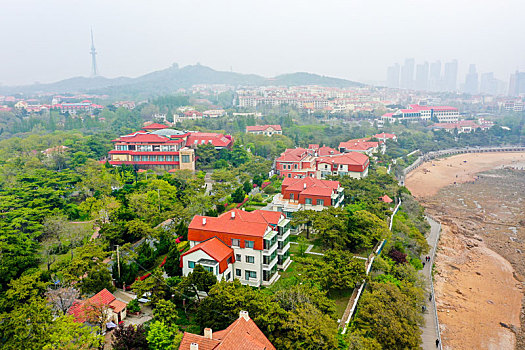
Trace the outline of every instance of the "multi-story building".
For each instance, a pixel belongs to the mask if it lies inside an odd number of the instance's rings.
[[[71,114],[75,114],[79,112],[87,112],[91,113],[97,109],[103,109],[104,107],[100,105],[95,104],[88,100],[85,100],[81,102],[66,102],[54,104],[50,107],[54,109],[59,109],[62,114],[67,112]]]
[[[280,194],[275,195],[269,207],[274,211],[282,212],[287,218],[291,218],[294,212],[301,210],[311,210],[320,211],[330,206],[338,207],[342,205],[344,198],[344,193],[339,181],[320,180],[315,178],[308,177],[299,179],[293,178],[285,178],[283,181]]]
[[[388,122],[392,123],[404,121],[412,122],[429,121],[433,118],[437,119],[439,123],[453,123],[459,121],[459,112],[457,108],[449,106],[423,106],[415,104],[411,105],[410,104],[408,109],[400,109],[392,113],[386,113],[380,118],[384,122]]]
[[[188,227],[188,239],[190,243],[190,250],[181,256],[181,266],[185,275],[192,271],[195,266],[199,264],[209,271],[213,272],[218,279],[228,280],[239,279],[241,283],[253,286],[269,285],[279,278],[277,269],[286,269],[290,263],[289,250],[290,220],[286,219],[283,213],[264,210],[256,210],[251,212],[235,209],[216,217],[195,216]]]
[[[366,154],[370,156],[378,151],[380,146],[380,142],[375,141],[371,141],[370,142],[371,138],[364,138],[360,139],[353,139],[345,142],[341,142],[338,147],[340,152],[344,153],[351,152],[357,152]]]
[[[311,177],[321,179],[329,175],[347,175],[356,178],[363,178],[368,174],[369,159],[366,155],[355,152],[345,153],[344,154],[332,148],[324,146],[320,147],[316,144],[310,144],[308,149],[302,148],[289,149],[285,150],[275,162],[275,171],[279,176],[287,178],[300,178]]]
[[[259,134],[265,135],[267,136],[271,136],[275,134],[282,134],[282,129],[280,125],[261,125],[257,126],[247,126],[246,129],[246,133]]]

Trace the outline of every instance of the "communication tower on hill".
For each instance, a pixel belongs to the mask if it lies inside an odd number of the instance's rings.
[[[96,56],[96,52],[94,44],[93,33],[92,28],[91,31],[91,49],[90,51],[92,63],[92,75],[93,77],[97,76],[97,71]]]

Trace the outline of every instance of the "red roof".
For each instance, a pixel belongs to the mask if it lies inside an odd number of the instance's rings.
[[[236,234],[259,237],[263,237],[270,223],[276,227],[283,213],[263,210],[256,210],[251,212],[247,212],[239,209],[234,209],[225,213],[224,213],[218,217],[209,217],[197,215],[192,220],[188,228],[189,230],[194,229],[212,232]],[[206,218],[206,223],[203,225],[203,218]],[[234,213],[234,217],[232,219],[232,213]]]
[[[240,317],[224,330],[211,333],[211,339],[206,337],[185,332],[179,347],[180,350],[189,350],[191,343],[195,343],[199,345],[199,350],[275,350],[275,348],[253,321],[247,314]]]
[[[157,123],[153,123],[143,127],[142,129],[145,130],[157,130],[164,129],[168,128],[168,126],[161,124]]]
[[[385,203],[392,203],[393,201],[388,195],[384,195],[384,196],[379,198],[379,200]]]
[[[197,133],[192,133],[188,136],[187,143],[188,146],[196,145],[205,144],[211,143],[214,147],[232,147],[233,141],[230,135],[226,135],[217,133],[207,133],[195,132]]]
[[[330,147],[324,146],[319,148],[318,147],[317,154],[318,156],[322,156],[333,155],[341,154],[340,152]]]
[[[284,195],[284,191],[299,191],[300,196],[305,195],[311,195],[318,196],[329,197],[338,189],[340,185],[340,181],[322,180],[310,177],[298,179],[290,178],[285,178],[283,181],[281,190]]]
[[[219,263],[226,260],[230,257],[232,258],[232,263],[234,260],[234,254],[233,249],[216,237],[213,237],[196,245],[185,253],[181,255],[181,258],[186,255],[190,254],[196,251],[201,250],[207,254]],[[220,273],[224,272],[228,265],[221,265]],[[181,263],[182,265],[182,258]]]
[[[84,301],[80,300],[76,300],[73,304],[68,311],[68,315],[69,314],[74,316],[76,322],[85,322],[86,320],[85,309],[91,306],[99,306],[104,305],[109,307],[114,311],[112,312],[118,313],[122,311],[126,308],[127,304],[119,300],[110,292],[105,288],[90,298]]]
[[[384,133],[379,133],[374,135],[375,138],[380,139],[393,139],[397,137],[395,136],[397,135],[388,133],[382,132]]]
[[[304,157],[308,155],[308,150],[307,150],[303,148],[297,148],[293,149],[287,149],[282,153],[280,157],[275,160],[278,161],[282,161],[286,162],[295,161],[299,161],[303,159]]]
[[[152,143],[165,143],[171,140],[167,137],[164,136],[153,134],[135,133],[131,135],[133,136],[122,136],[117,139],[111,141],[114,142],[131,142]]]
[[[264,131],[271,127],[272,128],[277,131],[282,131],[282,129],[280,125],[260,125],[258,126],[248,126],[246,127],[246,131]]]
[[[347,150],[365,151],[379,146],[379,142],[375,142],[367,141],[371,139],[369,138],[364,138],[360,139],[356,139],[350,140],[346,142],[341,142],[339,145],[339,149],[343,148]]]

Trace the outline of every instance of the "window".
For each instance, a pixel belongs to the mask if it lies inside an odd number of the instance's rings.
[[[246,262],[249,263],[254,263],[255,261],[254,256],[246,256]]]
[[[316,202],[317,205],[324,205],[324,200],[320,199],[317,199]]]
[[[147,161],[148,160],[148,156],[141,156],[141,161]]]
[[[171,162],[173,160],[173,156],[169,155],[167,156],[166,157],[166,161]]]
[[[246,270],[245,273],[245,279],[247,280],[252,279],[256,279],[257,277],[256,271],[252,271]]]
[[[177,162],[179,162],[179,155],[175,155],[174,157],[174,161]]]
[[[251,241],[245,240],[245,248],[253,248],[254,246],[254,241]]]
[[[182,155],[182,162],[185,163],[189,163],[190,161],[190,156],[188,155]]]
[[[208,266],[203,266],[204,270],[210,272],[214,273],[213,272],[213,268]]]
[[[290,195],[290,200],[294,200],[294,195],[292,192]]]
[[[232,239],[232,246],[236,247],[240,247],[240,239]]]
[[[236,275],[237,277],[241,277],[242,276],[242,272],[241,269],[236,269]]]
[[[240,261],[238,262],[242,261],[242,259],[241,254],[235,254],[235,257],[236,261]]]
[[[312,202],[312,199],[310,198],[306,198],[305,200],[305,204],[310,204],[311,206]]]
[[[133,157],[133,161],[140,161],[140,156],[138,156],[134,155]]]
[[[190,268],[194,268],[195,266],[195,262],[191,261],[188,261],[188,267]]]
[[[229,272],[226,276],[226,280],[229,281],[231,278],[231,273]]]

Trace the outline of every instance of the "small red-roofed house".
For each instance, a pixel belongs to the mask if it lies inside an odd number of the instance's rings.
[[[231,149],[234,143],[232,135],[226,135],[218,133],[191,132],[187,139],[187,146],[190,147],[195,148],[200,145],[207,144],[212,144],[217,150],[225,148],[227,149]]]
[[[273,345],[261,331],[250,317],[247,311],[240,311],[239,318],[224,330],[214,332],[209,328],[205,328],[203,336],[185,332],[179,346],[179,350],[273,350],[277,349]]]
[[[379,150],[379,142],[371,141],[369,142],[370,138],[364,138],[360,139],[356,139],[350,140],[346,142],[341,142],[338,147],[340,152],[344,153],[345,152],[357,152],[366,154],[371,155]]]
[[[271,136],[275,134],[282,134],[282,129],[280,125],[261,125],[259,126],[247,126],[246,128],[246,132],[249,133],[256,134],[260,134],[268,136]]]
[[[126,303],[118,299],[110,292],[106,289],[104,289],[87,300],[78,300],[72,305],[68,311],[68,314],[73,315],[76,322],[90,322],[90,318],[97,314],[100,315],[104,314],[107,319],[103,322],[112,322],[117,325],[126,317],[127,305]]]
[[[394,202],[393,201],[388,195],[387,195],[385,195],[381,197],[380,196],[379,201],[389,204]]]

